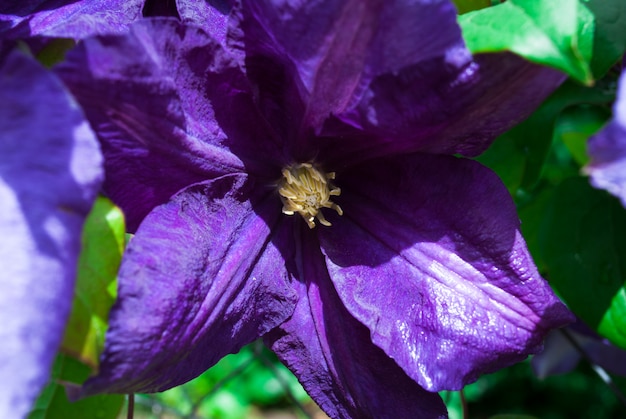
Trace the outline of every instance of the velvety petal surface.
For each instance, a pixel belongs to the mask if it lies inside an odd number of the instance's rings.
[[[231,1],[227,0],[176,0],[177,9],[183,22],[187,23],[191,23],[201,27],[211,34],[212,37],[222,42],[226,41],[230,11],[232,6]]]
[[[279,357],[294,373],[311,396],[331,418],[447,418],[445,406],[437,394],[426,391],[410,378],[379,348],[372,344],[368,330],[347,312],[334,289],[313,231],[304,226],[298,237],[294,261],[300,282],[294,284],[299,295],[299,301],[291,318],[267,335],[266,341]]]
[[[0,65],[0,267],[0,323],[0,417],[13,418],[25,417],[38,394],[48,380],[51,366],[62,338],[72,299],[78,255],[81,247],[81,232],[83,223],[102,181],[101,157],[95,137],[79,108],[56,78],[34,61],[15,51],[8,55]]]
[[[626,71],[620,77],[617,99],[613,107],[614,117],[604,129],[590,139],[588,145],[588,151],[591,161],[585,168],[586,173],[590,175],[591,184],[595,187],[606,190],[621,200],[622,205],[626,207]]]
[[[243,41],[248,56],[263,55],[285,58],[292,64],[302,97],[307,105],[302,126],[318,129],[329,114],[340,114],[355,105],[372,79],[383,74],[396,74],[404,68],[438,57],[447,57],[448,65],[458,67],[469,60],[469,54],[463,46],[460,30],[456,22],[456,13],[451,1],[443,0],[416,1],[402,0],[385,1],[375,0],[354,0],[344,1],[332,0],[298,1],[251,0],[243,2]]]
[[[129,244],[120,269],[118,300],[111,313],[99,374],[85,383],[83,394],[103,392],[157,392],[181,384],[199,375],[229,353],[235,352],[284,321],[293,312],[296,296],[288,284],[289,276],[277,245],[283,241],[286,232],[278,225],[281,215],[279,198],[241,175],[228,175],[217,179],[190,186],[174,196],[171,201],[158,207],[148,215]]]
[[[317,231],[332,280],[347,310],[370,329],[373,341],[398,363],[406,372],[427,390],[459,389],[479,376],[521,360],[540,349],[542,339],[551,328],[562,326],[572,320],[571,315],[537,272],[519,230],[519,222],[512,200],[496,175],[476,162],[447,156],[416,155],[381,160],[336,175],[343,194],[335,200],[343,207],[344,217],[327,214],[334,226]]]
[[[73,38],[79,39],[95,34],[99,34],[125,31],[130,23],[140,18],[144,0],[21,0],[19,1],[5,1],[0,7],[0,37],[16,39],[32,36],[43,36]]]
[[[474,156],[485,150],[495,138],[530,115],[542,101],[564,81],[565,76],[556,71],[530,63],[512,54],[481,54],[461,69],[450,64],[448,55],[402,69],[398,74],[388,74],[377,77],[368,86],[356,107],[341,114],[327,122],[323,132],[321,159],[336,167],[384,156],[422,151],[441,154],[460,154]]]
[[[67,60],[55,69],[67,84],[83,107],[102,144],[107,173],[105,190],[127,215],[129,230],[134,231],[148,212],[185,186],[229,173],[243,172],[280,177],[280,168],[273,166],[281,154],[282,139],[276,137],[258,113],[249,84],[236,58],[218,42],[200,28],[184,25],[174,19],[154,18],[135,23],[127,35],[94,37],[86,40],[67,56]]]

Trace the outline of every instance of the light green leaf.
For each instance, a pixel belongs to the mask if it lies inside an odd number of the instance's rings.
[[[80,256],[78,268],[78,274],[72,311],[66,330],[62,348],[65,353],[70,354],[88,365],[95,367],[98,361],[98,356],[102,349],[108,314],[115,299],[110,291],[111,285],[115,281],[125,243],[124,220],[121,210],[113,205],[107,198],[99,197],[86,221],[83,231],[83,249]]]
[[[474,53],[484,53],[510,51],[539,64],[550,66],[563,71],[584,84],[590,85],[593,81],[590,63],[592,57],[595,16],[578,0],[547,1],[543,0],[510,0],[499,5],[460,15],[459,20],[467,46]]]
[[[626,283],[617,293],[613,299],[609,308],[603,317],[598,328],[599,333],[607,338],[616,345],[626,350]]]

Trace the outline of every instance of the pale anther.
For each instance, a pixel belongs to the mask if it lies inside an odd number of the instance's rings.
[[[334,210],[340,215],[344,214],[342,210],[337,204],[330,201],[330,196],[337,196],[341,195],[341,190],[328,181],[335,179],[335,172],[323,173],[311,163],[299,163],[288,166],[282,170],[283,177],[279,183],[278,190],[283,205],[282,212],[287,215],[300,214],[311,229],[315,227],[315,220],[326,227],[331,225],[321,212],[321,208],[329,208]]]

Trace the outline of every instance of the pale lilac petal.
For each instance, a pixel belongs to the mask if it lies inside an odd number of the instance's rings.
[[[331,418],[438,418],[447,417],[445,407],[440,397],[435,393],[427,392],[406,375],[382,350],[372,344],[368,330],[347,312],[334,289],[327,272],[324,259],[315,240],[309,240],[314,234],[305,227],[307,231],[301,231],[302,240],[295,257],[300,282],[294,284],[297,288],[300,298],[292,317],[267,335],[266,341],[284,363],[291,369],[314,400]]]
[[[121,32],[127,29],[130,23],[140,18],[144,0],[21,0],[5,2],[0,7],[0,36],[4,38],[15,39],[33,36],[43,36],[73,38],[79,39],[95,34]]]
[[[344,165],[379,157],[421,151],[440,154],[460,154],[474,156],[485,150],[495,138],[530,115],[545,98],[564,81],[565,76],[557,71],[530,63],[512,54],[505,53],[476,56],[474,60],[460,69],[448,63],[449,57],[438,58],[404,69],[397,75],[388,74],[374,79],[355,108],[337,116],[339,120],[329,120],[321,134],[325,137],[321,158]]]
[[[549,333],[545,341],[544,350],[533,357],[531,364],[536,375],[541,379],[557,374],[562,374],[572,371],[584,357],[582,351],[589,361],[601,367],[610,373],[626,377],[626,351],[612,344],[592,331],[580,321],[561,330],[555,330]]]
[[[622,205],[626,207],[626,71],[620,77],[617,99],[613,107],[614,117],[605,128],[589,140],[588,151],[591,161],[585,168],[585,172],[590,175],[591,184],[597,188],[606,190],[621,200]]]
[[[563,374],[572,371],[578,364],[582,358],[580,353],[568,340],[559,329],[551,331],[546,337],[543,350],[532,358],[531,363],[534,374],[540,379],[544,379],[549,376],[559,374]]]
[[[96,140],[82,113],[58,80],[33,60],[15,51],[6,57],[0,65],[0,250],[0,323],[0,418],[24,418],[49,377],[50,369],[62,338],[72,299],[83,223],[102,181],[101,157]]]
[[[84,394],[103,392],[151,392],[162,391],[190,380],[209,368],[227,354],[235,352],[284,321],[293,312],[296,297],[288,282],[290,278],[278,247],[287,233],[278,226],[281,220],[280,201],[243,175],[229,175],[188,187],[148,215],[129,244],[119,274],[118,300],[112,311],[99,373],[84,385]]]
[[[521,360],[540,349],[542,340],[549,329],[561,326],[572,320],[568,311],[537,272],[521,235],[514,205],[507,191],[495,174],[473,161],[446,156],[415,155],[382,160],[337,174],[337,183],[343,190],[337,200],[345,215],[328,217],[334,226],[318,231],[333,282],[348,311],[370,329],[373,341],[398,363],[411,377],[428,390],[459,389],[479,376]]]
[[[271,141],[275,137],[258,114],[250,87],[236,59],[216,41],[197,27],[182,25],[174,19],[154,18],[133,25],[129,34],[121,36],[106,36],[87,39],[67,56],[67,60],[55,69],[70,88],[85,110],[101,141],[106,164],[105,190],[127,215],[129,231],[134,231],[148,212],[187,185],[229,173],[243,172],[280,175],[274,154],[280,154],[281,140]]]
[[[463,46],[460,30],[456,22],[456,12],[451,2],[443,0],[419,1],[397,0],[391,1],[359,0],[343,1],[333,0],[299,1],[252,0],[243,2],[243,42],[248,56],[265,55],[281,61],[286,60],[291,64],[296,74],[301,95],[307,106],[302,126],[318,129],[330,114],[340,114],[355,105],[372,79],[383,74],[395,74],[405,68],[437,57],[448,56],[449,65],[459,67],[470,58]]]

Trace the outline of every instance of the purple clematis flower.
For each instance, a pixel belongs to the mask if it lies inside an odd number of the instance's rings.
[[[537,272],[521,236],[514,204],[496,175],[479,164],[453,154],[477,155],[498,135],[525,116],[564,79],[561,75],[507,54],[472,59],[463,45],[453,6],[448,1],[409,1],[376,2],[327,1],[294,3],[253,1],[237,4],[216,36],[169,19],[147,20],[133,25],[129,35],[87,38],[56,69],[84,107],[99,136],[105,156],[107,193],[124,209],[130,230],[136,233],[127,250],[119,275],[118,301],[112,311],[100,372],[84,384],[83,393],[163,391],[193,378],[222,358],[261,336],[301,381],[306,390],[331,417],[442,417],[447,413],[435,390],[460,388],[482,374],[516,362],[539,349],[546,331],[572,321],[571,315]]]
[[[597,188],[606,190],[621,200],[622,205],[626,207],[626,70],[620,76],[617,98],[613,110],[614,117],[601,131],[590,139],[588,145],[588,152],[591,160],[584,170],[590,177],[591,184]]]
[[[81,111],[57,78],[31,59],[18,52],[11,52],[0,63],[0,264],[0,287],[0,323],[0,418],[21,418],[26,416],[33,402],[49,378],[50,370],[62,338],[72,301],[78,254],[80,250],[82,225],[102,182],[102,160],[97,141]]]
[[[0,7],[0,37],[7,39],[17,39],[37,36],[58,37],[79,39],[89,35],[123,31],[131,22],[136,20],[140,17],[145,0],[24,0],[22,1],[4,2]]]

